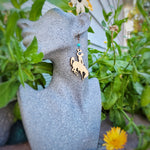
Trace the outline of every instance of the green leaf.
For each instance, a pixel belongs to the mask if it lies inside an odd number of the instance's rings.
[[[140,82],[135,82],[137,83],[133,83],[133,86],[137,93],[140,95],[142,94],[144,88]]]
[[[119,92],[121,88],[122,83],[119,76],[116,76],[114,80],[113,89],[114,92]]]
[[[22,39],[21,32],[22,34],[22,29],[17,26],[16,31],[16,36],[17,40],[21,41]]]
[[[106,119],[106,114],[102,112],[101,113],[101,119],[102,121]]]
[[[13,112],[13,113],[15,117],[15,120],[22,120],[19,106],[18,102],[17,101],[14,107]]]
[[[34,81],[34,77],[30,69],[31,68],[26,68],[28,67],[24,68],[22,69],[24,70],[22,70],[26,76],[27,78],[27,80]]]
[[[109,110],[116,102],[119,97],[118,98],[118,94],[113,92],[112,84],[111,86],[107,87],[104,92],[104,94],[102,93],[103,96],[102,101],[102,105],[105,110]]]
[[[94,31],[91,26],[88,28],[88,32],[93,33],[94,33]]]
[[[39,63],[34,65],[34,71],[32,72],[37,73],[47,73],[51,75],[53,74],[53,67],[52,63],[41,62]]]
[[[115,11],[114,20],[118,20],[118,18],[121,12],[123,5],[120,5]]]
[[[107,31],[105,32],[107,39],[107,47],[108,49],[111,48],[111,32]]]
[[[108,22],[109,18],[112,14],[112,12],[110,12],[107,14],[103,8],[103,15],[106,22]]]
[[[142,108],[142,109],[144,113],[150,122],[150,104],[146,106]]]
[[[0,108],[4,107],[13,99],[16,94],[20,84],[17,82],[10,80],[9,81],[1,83],[0,86]]]
[[[42,52],[38,54],[37,52],[38,50],[38,46],[36,37],[35,36],[32,42],[28,47],[24,53],[24,55],[25,59],[31,63],[37,63],[42,61],[43,57],[44,56]]]
[[[144,17],[148,16],[147,15],[146,12],[143,7],[143,4],[141,0],[137,0],[137,2],[136,3],[139,10]]]
[[[21,5],[27,1],[29,0],[11,0],[11,2],[15,8],[16,8],[20,9]]]
[[[15,8],[16,8],[20,9],[20,5],[17,0],[11,0],[11,2]]]
[[[123,60],[116,60],[116,63],[117,67],[121,69],[122,70],[126,69],[125,68],[128,64],[128,62]],[[130,64],[126,70],[132,71],[133,68]],[[113,64],[113,61],[112,62]]]
[[[106,22],[103,20],[101,24],[102,24],[103,27],[107,27]]]
[[[96,49],[92,49],[88,51],[92,54],[97,54],[102,53],[102,52]]]
[[[119,29],[119,33],[121,29],[121,25],[129,20],[127,19],[129,18],[124,18],[120,20],[115,20],[115,23],[113,24],[118,25]]]
[[[107,14],[108,20],[109,18],[112,14],[114,12],[110,12]],[[107,20],[106,19],[106,21],[107,21]]]
[[[19,66],[18,75],[20,83],[24,86],[24,77],[22,69],[20,63]]]
[[[88,54],[88,62],[89,68],[91,66],[93,62],[92,55]]]
[[[149,82],[150,84],[150,74],[146,73],[138,72],[138,75],[145,78],[147,82]]]
[[[138,72],[135,64],[133,62],[133,66],[132,77],[134,82],[137,82],[138,80]]]
[[[108,19],[107,16],[107,14],[105,10],[103,8],[103,14],[105,21]]]
[[[16,29],[17,20],[19,19],[19,16],[17,12],[12,12],[9,17],[8,20],[6,31],[6,41],[8,42],[9,41],[11,36],[13,36]]]
[[[69,6],[68,3],[68,1],[66,0],[46,0],[49,2],[60,8],[65,11],[72,10],[75,8]]]
[[[24,53],[22,48],[20,44],[21,43],[17,41],[19,40],[13,39],[12,40],[14,46],[14,50],[15,56],[18,62],[22,62],[24,60],[23,56],[23,52]]]
[[[123,23],[126,22],[127,22],[128,18],[123,18],[125,19],[118,20],[114,20],[114,24],[118,26],[119,30],[117,31],[118,33],[114,32],[113,37],[114,40],[116,38],[118,34],[122,29],[123,28],[121,28]]]
[[[34,54],[36,54],[38,49],[38,45],[36,37],[35,36],[31,44],[29,45],[24,53],[24,57],[30,57]]]
[[[19,0],[20,5],[21,5],[29,0]]]
[[[7,58],[6,60],[4,60],[1,66],[1,70],[3,73],[9,61],[8,60]]]
[[[28,84],[33,88],[37,90],[38,89],[38,85],[42,86],[44,89],[45,87],[46,82],[45,79],[42,74],[37,74],[35,77],[35,78],[34,82],[31,81],[27,81]]]
[[[126,124],[125,121],[124,117],[121,111],[120,111],[116,109],[111,109],[109,113],[109,117],[111,121],[112,121],[114,126],[118,126],[122,128],[124,128]]]
[[[5,27],[4,29],[3,25],[1,25],[1,20],[0,23],[0,39],[3,39],[5,31]],[[4,42],[1,40],[0,43],[0,45]]]
[[[36,0],[32,6],[30,13],[29,19],[33,21],[34,21],[38,20],[41,15],[42,8],[44,4],[45,0]]]
[[[139,50],[139,54],[144,54],[146,52],[150,52],[150,48],[143,48]]]
[[[113,67],[113,62],[112,64],[113,61],[106,60],[102,59],[104,60],[100,60],[97,62],[101,65],[112,67]]]
[[[141,98],[141,106],[143,106],[143,107],[148,105],[149,103],[150,105],[150,86],[146,86],[144,90],[143,91]]]
[[[41,62],[44,56],[42,52],[38,53],[40,54],[36,54],[32,55],[32,61],[30,62],[35,63]]]
[[[116,44],[115,45],[118,50],[119,55],[121,56],[122,54],[120,45],[119,45],[114,41],[112,41]]]

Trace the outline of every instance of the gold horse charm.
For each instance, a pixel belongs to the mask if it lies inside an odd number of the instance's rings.
[[[82,80],[86,78],[87,76],[88,78],[89,73],[84,64],[83,61],[82,56],[85,54],[83,54],[81,49],[79,47],[77,50],[78,62],[77,60],[76,62],[74,57],[71,57],[71,62],[72,70],[74,73],[74,74],[78,76],[78,73],[82,74],[81,75]]]

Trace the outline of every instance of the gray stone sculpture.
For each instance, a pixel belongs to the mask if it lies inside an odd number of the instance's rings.
[[[27,136],[32,149],[35,150],[96,150],[99,138],[101,111],[101,103],[99,83],[97,79],[87,79],[81,80],[81,77],[74,74],[71,69],[70,60],[72,56],[77,59],[76,52],[78,40],[76,36],[80,35],[80,40],[82,52],[84,53],[83,60],[87,69],[88,67],[87,32],[90,22],[89,16],[85,13],[75,17],[73,14],[64,12],[57,8],[55,8],[50,10],[36,22],[32,22],[27,20],[19,20],[18,25],[23,29],[22,33],[24,46],[28,46],[35,35],[37,37],[39,48],[39,52],[42,51],[45,59],[50,59],[53,63],[54,68],[53,71],[53,76],[50,85],[45,89],[37,92],[27,85],[25,85],[25,88],[21,86],[18,94],[22,117]]]

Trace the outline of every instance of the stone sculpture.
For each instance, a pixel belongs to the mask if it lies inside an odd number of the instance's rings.
[[[89,79],[87,78],[83,80],[72,72],[72,67],[70,64],[71,57],[77,58],[76,54],[77,44],[77,36],[80,35],[80,40],[82,52],[84,53],[83,62],[88,69],[87,32],[90,22],[89,15],[84,13],[78,16],[74,16],[73,14],[64,12],[56,7],[50,10],[36,22],[32,22],[28,20],[19,20],[18,25],[22,28],[23,44],[28,47],[35,35],[38,41],[39,51],[44,53],[44,59],[50,59],[53,63],[53,76],[50,85],[46,89],[39,91],[34,90],[26,84],[24,88],[21,86],[18,94],[22,117],[27,136],[32,149],[35,150],[96,150],[99,137],[101,110],[101,103],[99,83],[97,79]]]

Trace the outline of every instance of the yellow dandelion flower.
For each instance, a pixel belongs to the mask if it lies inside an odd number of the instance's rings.
[[[104,41],[105,45],[107,42],[108,41]]]
[[[105,148],[108,150],[116,150],[124,148],[125,143],[126,145],[127,140],[127,136],[126,132],[119,127],[112,127],[114,128],[110,128],[112,129],[106,133],[108,134],[104,134],[104,141],[107,142],[102,145],[107,147]]]
[[[93,9],[91,4],[89,0],[69,0],[71,1],[67,4],[71,7],[75,7],[74,6],[76,7],[76,11],[77,15],[80,13],[86,12],[85,11],[85,7],[92,11]]]

